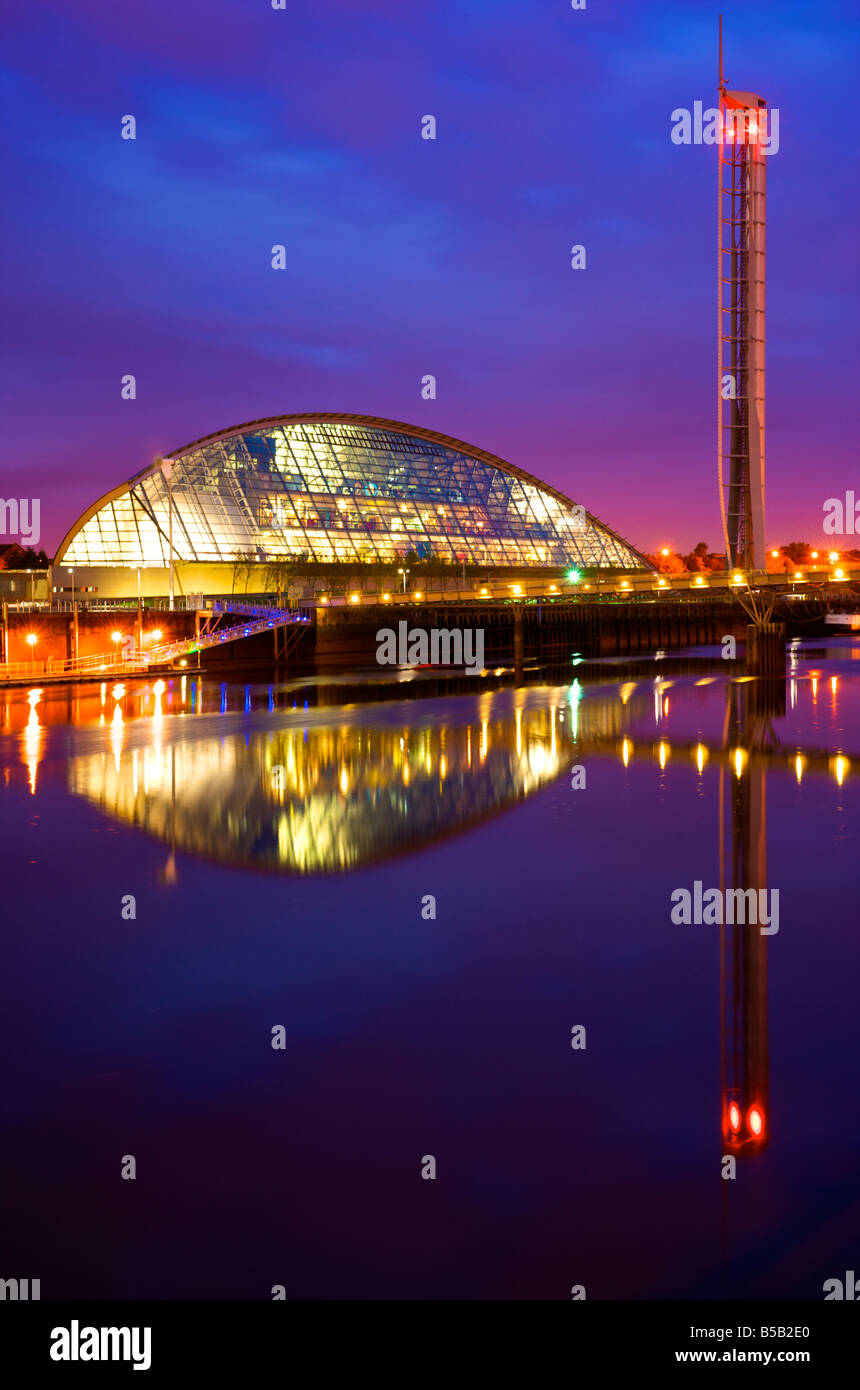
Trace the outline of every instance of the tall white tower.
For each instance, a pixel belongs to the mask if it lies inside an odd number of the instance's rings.
[[[766,143],[768,127],[767,101],[751,92],[727,90],[723,79],[722,22],[720,18],[719,55],[720,124],[718,182],[719,230],[718,310],[719,333],[718,472],[721,509],[728,567],[750,570],[765,568],[765,371]]]

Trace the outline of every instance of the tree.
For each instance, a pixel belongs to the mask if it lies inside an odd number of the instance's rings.
[[[811,552],[812,548],[808,543],[800,541],[795,541],[782,546],[780,551],[794,564],[803,564],[810,563],[812,558]]]
[[[264,586],[267,592],[276,592],[279,605],[281,601],[283,593],[296,572],[297,562],[293,559],[282,557],[275,557],[267,563],[264,579]]]
[[[246,596],[249,580],[254,568],[255,556],[249,552],[237,548],[234,552],[233,569],[233,576],[231,592],[235,594],[237,582],[244,576],[244,592]]]

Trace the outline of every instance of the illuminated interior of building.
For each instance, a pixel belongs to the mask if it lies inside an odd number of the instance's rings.
[[[393,562],[406,556],[480,565],[648,568],[643,557],[578,504],[519,469],[483,451],[427,430],[363,416],[316,415],[283,417],[247,424],[196,442],[155,463],[96,502],[76,522],[62,542],[55,559],[64,565],[162,567],[169,563],[171,532],[174,561],[195,563],[250,561]]]

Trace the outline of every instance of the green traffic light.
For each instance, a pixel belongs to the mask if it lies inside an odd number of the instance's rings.
[[[581,577],[580,572],[574,568],[568,571],[566,576],[569,582],[575,583],[579,581]]]

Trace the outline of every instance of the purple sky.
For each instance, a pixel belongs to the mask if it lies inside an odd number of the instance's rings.
[[[705,4],[594,0],[577,12],[564,0],[288,1],[285,13],[264,0],[74,0],[7,0],[2,35],[3,214],[0,238],[4,356],[1,496],[42,498],[42,544],[51,552],[74,517],[98,495],[163,454],[200,436],[259,416],[321,409],[382,415],[434,428],[492,451],[563,489],[641,547],[721,545],[715,473],[716,149],[671,143],[671,110],[714,101],[716,12]],[[821,540],[824,500],[857,485],[858,276],[856,272],[859,10],[845,0],[762,0],[754,6],[723,0],[728,85],[758,91],[780,110],[780,152],[768,159],[768,541]],[[420,118],[429,112],[439,123],[436,142],[420,139]],[[586,244],[587,271],[570,270],[571,244]],[[122,374],[136,375],[137,400],[120,400]],[[421,401],[420,378],[437,376],[437,400]],[[270,247],[287,246],[287,270],[271,270]],[[123,115],[136,116],[137,141],[119,138]]]

